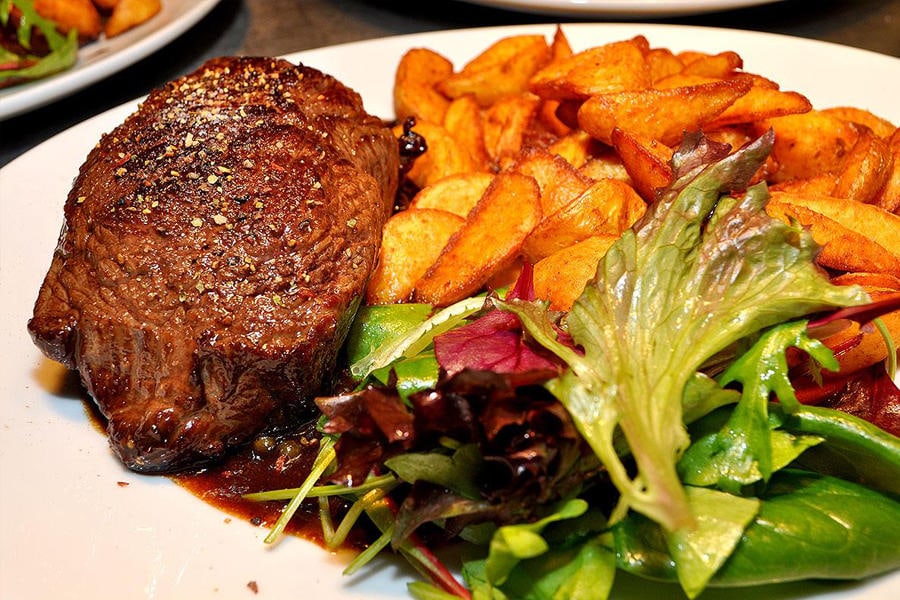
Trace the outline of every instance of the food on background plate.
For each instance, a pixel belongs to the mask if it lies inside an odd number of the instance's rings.
[[[397,184],[398,146],[389,129],[364,111],[360,97],[328,75],[281,60],[264,58],[219,58],[151,93],[134,114],[100,141],[83,164],[65,204],[65,226],[28,326],[36,343],[49,356],[76,370],[107,420],[112,446],[128,468],[163,473],[212,460],[263,431],[296,423],[312,414],[311,399],[333,368],[340,347],[368,281]]]
[[[0,5],[0,41],[0,64],[0,88],[48,76],[75,65],[79,45],[92,42],[103,36],[111,38],[137,26],[159,13],[162,7],[161,0],[4,0]]]

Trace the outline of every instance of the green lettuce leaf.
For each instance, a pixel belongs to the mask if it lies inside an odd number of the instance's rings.
[[[21,19],[16,31],[16,40],[21,47],[31,51],[31,37],[36,29],[46,40],[50,52],[43,56],[28,54],[22,56],[0,48],[3,62],[18,63],[18,67],[0,69],[0,87],[14,83],[41,78],[69,68],[76,63],[78,50],[78,32],[73,29],[64,35],[57,31],[55,23],[40,16],[34,8],[32,0],[0,0],[0,25],[7,27],[13,4],[21,11]]]
[[[768,411],[770,395],[775,393],[786,410],[796,410],[799,406],[789,379],[786,351],[791,347],[802,349],[820,364],[831,370],[837,370],[838,364],[832,353],[822,342],[807,335],[807,321],[797,321],[776,326],[764,333],[753,347],[736,360],[719,378],[722,386],[739,381],[742,385],[741,399],[727,420],[718,431],[704,436],[692,444],[677,466],[683,482],[690,485],[715,486],[736,493],[744,486],[760,480],[767,481],[773,472],[789,464],[808,448],[821,442],[824,438],[811,435],[796,434],[776,429],[777,423],[771,424]]]
[[[745,498],[727,493],[699,487],[687,487],[686,491],[693,512],[697,520],[697,527],[672,532],[667,538],[669,550],[675,561],[678,578],[687,596],[692,599],[701,593],[713,576],[730,556],[740,541],[747,526],[752,522],[760,507],[760,500],[753,498]]]
[[[582,500],[571,500],[561,505],[557,511],[536,522],[505,526],[498,529],[492,538],[488,558],[466,562],[463,570],[464,578],[472,590],[473,599],[506,600],[603,600],[609,595],[614,579],[616,562],[611,533],[601,533],[607,521],[595,511],[588,511],[588,505]]]
[[[608,470],[622,497],[612,519],[622,518],[629,508],[643,513],[672,531],[695,524],[675,463],[689,442],[683,420],[684,387],[706,361],[730,345],[767,327],[829,307],[862,303],[868,298],[860,288],[832,286],[813,262],[817,247],[809,234],[771,218],[763,210],[769,194],[763,185],[753,186],[738,198],[723,194],[744,189],[772,147],[772,132],[722,160],[707,165],[692,158],[702,139],[682,149],[676,163],[683,168],[700,162],[652,205],[643,219],[613,245],[567,317],[568,331],[584,355],[558,342],[541,311],[516,300],[503,305],[518,314],[531,335],[567,362],[571,370],[547,385],[571,413],[582,434]],[[637,465],[637,474],[632,478],[617,453],[614,438],[621,433]]]

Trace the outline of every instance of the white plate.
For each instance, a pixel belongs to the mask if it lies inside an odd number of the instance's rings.
[[[0,402],[0,598],[15,600],[34,598],[192,598],[315,598],[327,600],[406,598],[404,582],[412,575],[399,562],[385,561],[383,570],[349,579],[340,575],[346,557],[336,557],[305,541],[290,537],[272,549],[262,544],[265,531],[221,513],[164,478],[135,475],[122,468],[86,415],[75,391],[56,389],[60,368],[40,355],[27,336],[26,322],[55,245],[62,218],[61,207],[77,168],[101,134],[118,124],[135,105],[129,104],[98,116],[56,136],[0,170],[0,349]],[[774,78],[786,88],[805,91],[817,106],[848,104],[867,107],[900,123],[897,83],[900,79],[900,59],[822,43],[747,32],[645,25],[568,25],[566,30],[576,49],[644,33],[653,45],[716,52],[732,48],[744,55],[746,68]],[[291,57],[332,73],[362,93],[369,110],[386,117],[391,114],[390,82],[399,57],[408,47],[430,46],[462,63],[497,39],[514,31],[553,32],[552,25],[506,29],[456,31],[384,39],[306,52]],[[740,594],[742,598],[888,599],[898,597],[900,573],[853,587],[807,583]],[[676,587],[625,581],[616,598],[682,598]],[[709,592],[704,599],[734,598],[734,593]],[[259,584],[256,597],[246,588],[250,580]]]
[[[151,19],[135,28],[110,39],[104,37],[80,49],[77,62],[72,68],[46,78],[0,90],[0,121],[39,107],[86,87],[142,59],[175,39],[204,17],[220,0],[163,0],[161,11]]]
[[[567,15],[600,17],[645,18],[699,14],[740,8],[776,2],[781,0],[464,0],[471,3],[500,8],[552,15]]]

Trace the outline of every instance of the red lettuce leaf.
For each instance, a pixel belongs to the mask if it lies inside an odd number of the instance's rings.
[[[467,325],[457,328],[435,337],[434,341],[435,355],[441,368],[451,376],[465,369],[485,370],[500,373],[519,373],[536,372],[547,378],[553,377],[561,371],[563,364],[551,353],[539,345],[532,343],[524,333],[520,319],[511,313],[495,309]],[[507,296],[507,300],[517,299],[531,302],[535,299],[532,266],[526,262],[516,283]]]

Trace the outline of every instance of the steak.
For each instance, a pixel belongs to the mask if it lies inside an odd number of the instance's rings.
[[[329,75],[279,59],[230,57],[211,60],[197,70],[151,93],[132,116],[100,140],[84,162],[65,203],[63,229],[28,325],[33,341],[47,355],[75,370],[106,419],[111,446],[130,469],[145,472],[169,472],[208,462],[259,433],[295,423],[314,414],[312,400],[331,370],[376,260],[383,224],[391,210],[398,179],[398,144],[387,126],[365,112],[359,96]]]

